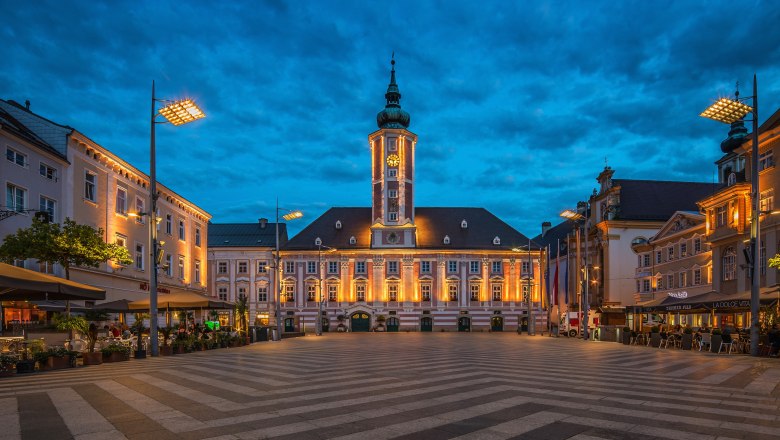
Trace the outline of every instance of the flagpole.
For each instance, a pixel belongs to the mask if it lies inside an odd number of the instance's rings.
[[[560,237],[557,242],[556,263],[556,280],[555,280],[557,288],[555,290],[555,300],[557,316],[557,324],[560,328],[560,303],[559,299],[560,281],[559,283],[560,277],[559,272],[560,248]],[[560,329],[559,327],[556,337],[559,337],[560,333]]]
[[[548,334],[552,337],[552,329],[551,314],[553,302],[552,299],[552,294],[550,288],[550,283],[549,279],[550,271],[550,245],[548,244],[546,252],[546,275],[547,273],[546,282],[546,287],[548,291],[546,292],[547,298],[547,312],[548,330]]]

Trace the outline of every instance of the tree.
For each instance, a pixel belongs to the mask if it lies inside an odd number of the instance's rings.
[[[248,297],[244,294],[239,294],[238,299],[236,302],[235,311],[238,318],[237,327],[238,325],[238,330],[242,335],[247,335],[247,330],[248,313],[249,309],[248,304]]]
[[[80,225],[67,217],[63,224],[44,222],[37,218],[33,218],[32,226],[24,229],[19,229],[16,233],[6,236],[3,243],[0,247],[0,260],[10,262],[32,258],[36,259],[41,262],[52,264],[59,264],[65,269],[65,278],[70,280],[70,268],[74,266],[99,267],[101,263],[112,260],[122,264],[131,264],[132,260],[128,250],[123,246],[113,243],[105,243],[104,238],[104,230],[86,225]]]

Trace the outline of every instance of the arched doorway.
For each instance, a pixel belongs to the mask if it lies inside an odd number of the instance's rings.
[[[431,317],[425,317],[421,318],[421,331],[424,332],[432,332],[433,330],[433,321]]]
[[[368,332],[370,329],[370,317],[367,313],[363,312],[356,312],[350,316],[350,326],[352,332]]]
[[[460,317],[458,320],[458,331],[461,332],[469,332],[470,330],[471,319],[468,317]]]
[[[495,332],[499,332],[503,331],[503,329],[504,321],[502,316],[493,316],[491,319],[491,331]]]
[[[520,331],[523,332],[527,332],[528,330],[528,317],[526,316],[524,316],[520,318]]]
[[[396,317],[391,317],[387,319],[386,324],[386,328],[388,332],[397,332],[399,331],[400,323],[399,319]]]
[[[294,318],[285,318],[284,323],[284,332],[295,332],[295,322]]]

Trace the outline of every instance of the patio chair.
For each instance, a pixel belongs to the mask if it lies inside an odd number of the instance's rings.
[[[732,342],[722,342],[718,352],[719,355],[726,347],[726,353],[729,354],[734,350],[735,340],[737,340],[739,336],[733,335],[732,334],[731,341]]]
[[[701,340],[699,344],[699,351],[703,350],[705,345],[706,346],[711,347],[711,334],[709,333],[702,333],[701,338]]]

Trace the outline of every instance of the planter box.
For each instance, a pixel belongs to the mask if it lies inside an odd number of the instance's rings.
[[[691,350],[692,348],[693,339],[693,335],[691,334],[682,334],[681,345],[681,349],[686,350]]]
[[[108,355],[104,355],[103,358],[103,362],[108,363],[127,361],[129,360],[129,355],[125,355],[124,353],[117,352],[113,352]]]
[[[103,356],[101,352],[92,352],[90,353],[83,353],[83,365],[99,365],[103,363]]]
[[[169,346],[161,346],[163,347],[159,347],[159,354],[162,356],[172,356],[173,354],[173,347]]]
[[[51,356],[47,358],[46,369],[51,370],[70,368],[72,367],[72,362],[69,356],[65,357]]]
[[[650,346],[653,347],[657,348],[660,346],[661,340],[660,333],[651,333]]]
[[[631,332],[629,331],[623,331],[622,334],[622,343],[625,345],[630,345],[631,336]]]
[[[18,374],[33,373],[35,370],[35,360],[22,360],[17,362],[16,366],[16,370]]]
[[[711,352],[714,353],[718,353],[720,349],[722,342],[722,335],[712,335],[711,338]]]
[[[17,374],[16,364],[10,364],[12,365],[7,365],[0,367],[0,377],[5,377],[12,376]]]

